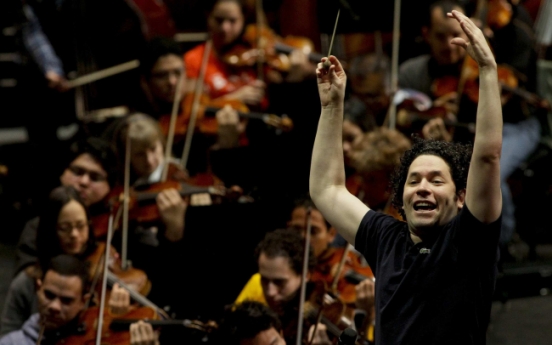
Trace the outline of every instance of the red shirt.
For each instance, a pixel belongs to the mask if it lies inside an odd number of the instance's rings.
[[[240,68],[235,72],[231,72],[227,65],[216,57],[211,49],[206,68],[203,93],[207,95],[212,99],[218,98],[235,91],[241,87],[247,85],[257,79],[256,74],[253,68]],[[188,78],[193,79],[198,79],[203,58],[203,54],[205,49],[205,43],[202,43],[187,52],[184,56],[185,64]]]

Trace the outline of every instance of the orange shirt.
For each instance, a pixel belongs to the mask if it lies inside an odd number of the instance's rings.
[[[217,58],[211,49],[206,68],[204,83],[204,89],[203,93],[207,95],[212,99],[218,98],[235,91],[241,87],[247,85],[256,79],[256,74],[253,68],[242,68],[238,69],[234,72],[223,62]],[[188,79],[198,79],[203,58],[203,54],[205,49],[205,42],[186,52],[184,58]]]

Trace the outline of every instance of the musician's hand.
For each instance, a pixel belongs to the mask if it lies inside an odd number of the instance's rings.
[[[216,112],[216,119],[218,123],[218,139],[215,145],[215,149],[237,147],[239,142],[239,135],[245,131],[245,122],[241,123],[239,117],[238,112],[229,105],[228,104]]]
[[[480,68],[492,67],[496,69],[496,61],[483,33],[467,16],[455,10],[450,13],[446,13],[448,17],[457,20],[468,38],[467,41],[460,37],[456,37],[451,40],[451,43],[463,47],[468,53],[478,64]]]
[[[327,70],[323,65],[327,58],[323,58],[321,63],[318,64],[316,71],[319,93],[322,107],[331,106],[342,106],[344,100],[346,81],[346,74],[341,64],[337,58],[333,54],[330,58],[331,65]]]
[[[332,343],[329,338],[327,334],[327,329],[325,325],[321,323],[319,323],[313,338],[312,345],[331,345]],[[313,333],[316,325],[312,325],[309,330],[308,339],[312,339]]]
[[[45,75],[45,78],[48,84],[48,87],[56,90],[59,92],[64,92],[68,90],[69,90],[68,81],[62,76],[53,71],[47,71]]]
[[[446,112],[450,114],[457,114],[458,110],[458,93],[456,92],[450,92],[438,98],[433,101],[433,106],[436,107],[441,107],[445,108]]]
[[[141,320],[131,324],[130,327],[130,345],[160,345],[158,338],[159,336],[157,332],[155,332],[150,324]]]
[[[179,240],[183,237],[184,227],[184,217],[187,206],[187,202],[184,201],[177,190],[172,188],[161,191],[156,198],[157,205],[160,212],[161,219],[166,227],[165,236],[169,241],[174,242]]]
[[[130,308],[130,296],[129,292],[125,289],[121,287],[116,283],[115,283],[111,291],[110,296],[108,304],[111,314],[120,315],[128,313]]]
[[[375,289],[374,291],[375,284],[372,279],[369,278],[364,280],[355,286],[356,296],[355,304],[356,308],[366,311],[370,316],[374,307],[375,299]]]
[[[291,83],[296,82],[300,82],[310,75],[314,75],[314,66],[309,62],[308,57],[301,49],[293,49],[289,56],[290,62],[290,69],[286,77],[286,81]]]
[[[444,121],[441,117],[437,117],[432,119],[426,123],[422,129],[423,136],[427,139],[431,138],[435,140],[447,141],[448,142],[452,141],[452,136],[445,127]]]
[[[241,101],[249,105],[258,105],[262,100],[265,94],[266,85],[263,81],[259,80],[255,80],[249,84],[241,87],[237,90],[228,94],[223,98],[228,99],[236,99]]]

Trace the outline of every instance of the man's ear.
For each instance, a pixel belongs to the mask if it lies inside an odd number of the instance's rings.
[[[37,291],[41,288],[43,283],[41,279],[40,278],[36,278],[35,281],[35,291]]]
[[[330,243],[333,242],[337,234],[337,231],[336,230],[333,226],[328,229],[329,235],[331,239]]]
[[[87,303],[91,297],[91,294],[89,293],[85,293],[82,297],[82,299],[83,303]]]
[[[421,29],[422,36],[425,42],[427,43],[429,38],[429,27],[425,26],[424,25]]]
[[[457,206],[459,210],[463,208],[465,201],[465,197],[466,191],[467,190],[463,189],[459,191],[457,195]]]

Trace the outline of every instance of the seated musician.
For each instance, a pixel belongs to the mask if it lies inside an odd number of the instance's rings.
[[[62,254],[72,255],[93,265],[92,258],[99,247],[90,224],[86,208],[77,191],[69,186],[59,186],[52,191],[48,200],[44,205],[40,218],[37,234],[37,255],[33,264],[28,266],[25,270],[19,272],[10,284],[1,317],[0,330],[2,335],[21,327],[24,321],[33,313],[37,311],[37,302],[35,292],[35,282],[42,274],[43,269],[54,256]],[[142,274],[143,280],[126,281],[132,288],[138,291],[146,288],[147,278]],[[91,270],[90,274],[91,278],[96,273]]]
[[[36,282],[36,294],[38,302],[38,312],[31,315],[19,330],[15,330],[0,338],[0,345],[30,345],[48,343],[55,343],[72,335],[78,334],[80,328],[79,316],[85,311],[85,307],[90,296],[87,292],[88,282],[88,269],[84,262],[71,255],[60,255],[52,258],[43,271],[43,273]],[[144,338],[150,341],[156,340],[156,335],[149,324],[139,323],[132,326],[136,331],[130,333],[131,345],[143,344]],[[128,299],[120,298],[117,289],[110,296],[109,304],[111,314],[118,314],[128,309]]]
[[[311,230],[310,245],[316,258],[316,264],[312,271],[311,280],[316,281],[324,281],[329,289],[332,286],[343,256],[346,251],[336,246],[340,244],[336,239],[336,230],[325,219],[309,197],[297,199],[288,222],[288,227],[300,232],[304,236],[307,227],[308,209],[311,208],[310,220]],[[373,273],[363,257],[354,250],[348,252],[341,271],[341,276],[337,279],[336,290],[331,292],[340,297],[342,301],[356,307],[358,317],[365,325],[364,329],[370,326],[374,318],[374,284],[372,279],[365,279],[355,286],[347,281],[345,273],[353,271],[365,278],[374,278]],[[368,340],[373,340],[373,329],[369,328],[368,333]],[[359,314],[365,315],[363,319]]]
[[[218,328],[216,339],[223,343],[230,345],[246,345],[250,344],[263,345],[285,345],[285,341],[283,337],[283,332],[281,323],[276,313],[266,305],[256,301],[246,301],[237,305],[227,307]]]
[[[94,137],[90,137],[81,141],[77,141],[71,145],[67,161],[59,178],[62,186],[71,186],[77,191],[83,203],[89,210],[92,217],[105,211],[103,201],[110,191],[115,179],[115,175],[113,167],[115,166],[115,158],[114,153],[108,142]],[[39,222],[39,217],[35,217],[27,222],[20,236],[16,252],[16,274],[26,267],[35,263],[37,254],[36,244],[37,230]]]
[[[236,67],[229,64],[230,61],[225,61],[225,57],[233,50],[242,46],[248,49],[253,49],[252,43],[245,40],[244,35],[247,24],[252,22],[249,15],[250,11],[243,0],[214,0],[209,3],[207,24],[209,33],[213,44],[207,64],[204,80],[204,93],[212,99],[220,98],[238,100],[250,106],[266,109],[268,105],[266,90],[266,83],[262,81],[263,76],[257,75],[256,65]],[[268,82],[295,81],[300,81],[309,75],[313,75],[313,65],[309,63],[305,54],[301,54],[300,50],[295,49],[290,58],[292,64],[291,72],[284,76],[273,70],[267,71],[266,78]],[[206,44],[202,43],[185,54],[185,61],[187,68],[187,92],[194,92],[197,81],[200,75],[200,69]]]
[[[301,296],[300,292],[301,288],[304,249],[302,236],[297,231],[290,229],[280,229],[267,233],[255,250],[259,272],[253,275],[244,287],[234,303],[239,304],[246,301],[255,301],[267,305],[277,314],[281,322],[285,340],[288,344],[294,343],[297,335],[298,313]],[[305,300],[318,300],[323,297],[318,285],[310,282],[311,272],[315,265],[315,259],[312,250],[309,250],[307,282]],[[317,331],[326,331],[325,325],[320,324]],[[312,326],[312,313],[306,313]]]

